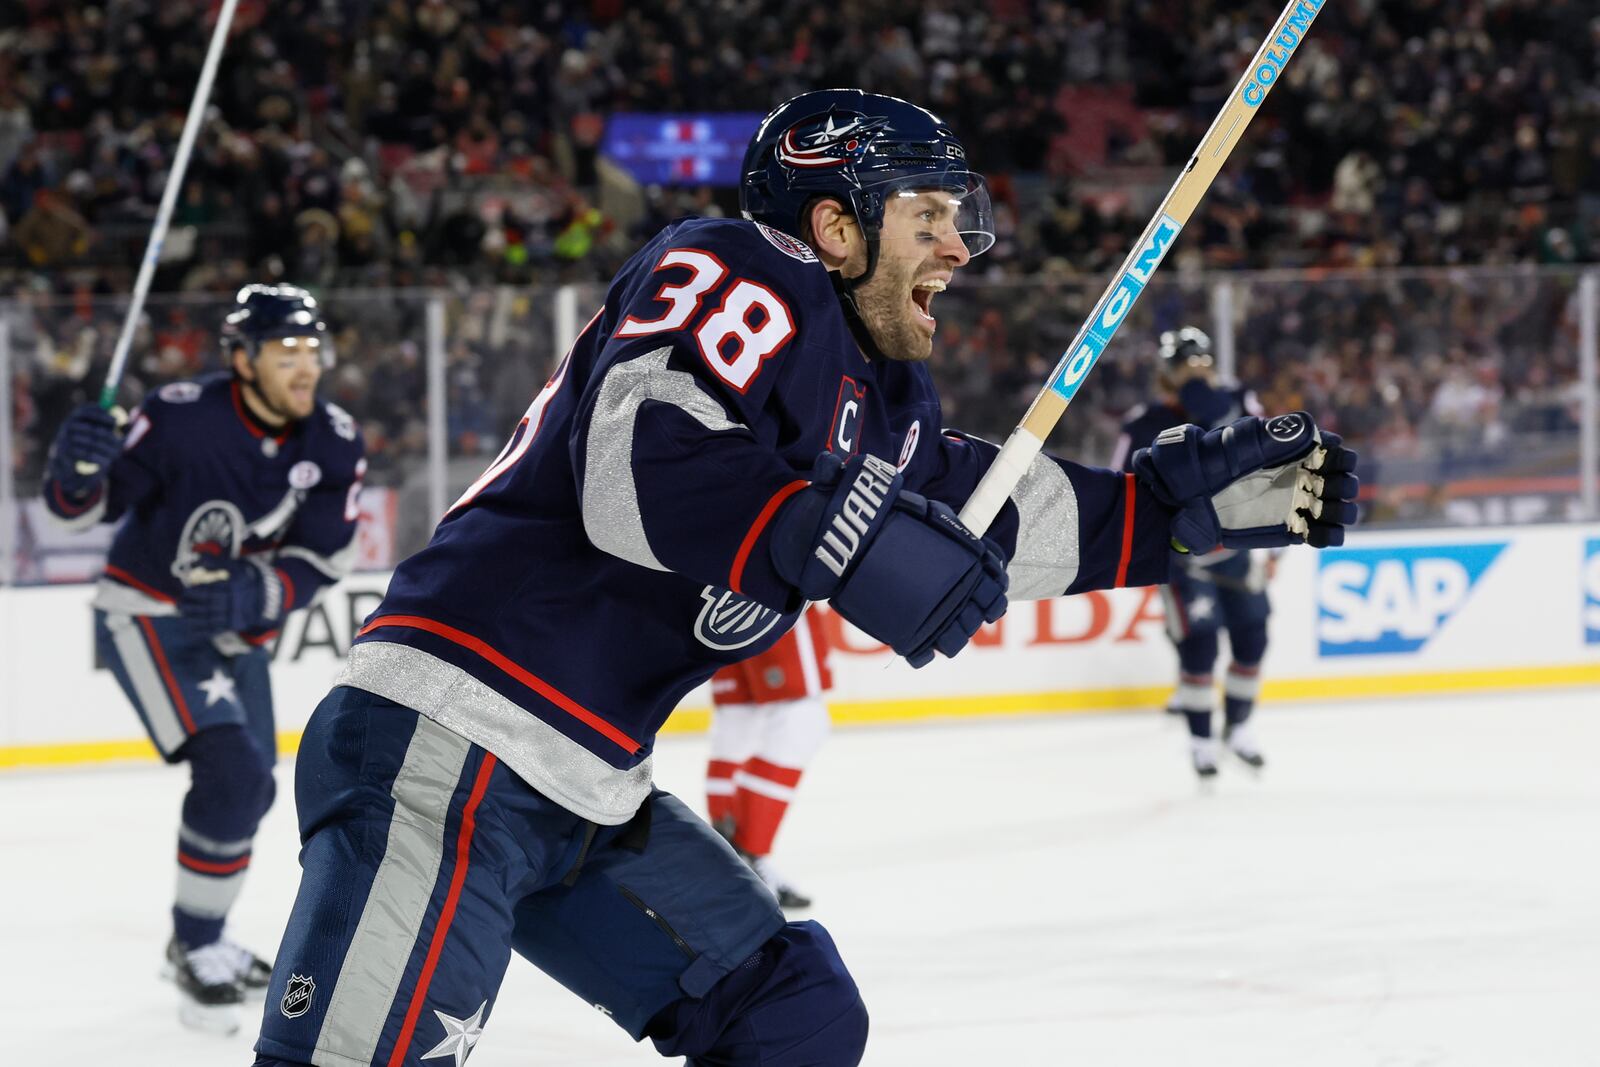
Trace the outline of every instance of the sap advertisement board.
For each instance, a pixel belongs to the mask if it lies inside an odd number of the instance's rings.
[[[1584,684],[1595,689],[1600,708],[1600,524],[1387,534],[1358,532],[1345,547],[1318,553],[1304,549],[1284,552],[1270,588],[1274,601],[1262,699],[1267,707],[1375,696]],[[836,687],[830,700],[838,722],[886,722],[927,717],[1160,707],[1173,683],[1176,660],[1165,633],[1162,599],[1154,589],[1127,589],[1014,605],[1000,624],[986,628],[960,657],[915,672],[867,637],[829,616]],[[106,743],[139,739],[133,715],[109,674],[93,664],[88,586],[0,589],[0,767],[104,757]],[[328,688],[354,631],[380,600],[386,576],[373,573],[350,578],[310,611],[294,613],[275,651],[273,679],[281,729],[293,735]],[[704,688],[689,696],[668,729],[703,729],[708,701]]]

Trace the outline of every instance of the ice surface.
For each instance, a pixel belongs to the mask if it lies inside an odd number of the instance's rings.
[[[838,732],[820,754],[778,843],[783,868],[819,901],[811,913],[833,931],[863,990],[873,1018],[867,1065],[1309,1066],[1594,1065],[1600,1056],[1600,695],[1593,691],[1265,709],[1259,730],[1271,765],[1261,781],[1229,764],[1213,796],[1197,792],[1179,725],[1153,714],[974,721]],[[0,787],[0,1063],[31,1067],[249,1065],[255,1015],[236,1039],[207,1038],[177,1028],[174,990],[156,978],[167,930],[175,821],[185,775],[147,764],[130,768],[4,775]],[[650,1064],[660,1059],[521,961],[515,959],[472,1066]],[[238,938],[268,954],[275,946],[296,885],[289,762],[233,924]],[[704,739],[675,737],[660,745],[658,781],[698,803]]]

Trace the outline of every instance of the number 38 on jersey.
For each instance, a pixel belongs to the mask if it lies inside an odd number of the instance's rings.
[[[794,316],[782,298],[769,287],[748,279],[731,277],[728,268],[715,254],[701,249],[681,248],[667,251],[654,268],[654,273],[670,272],[684,279],[663,284],[652,298],[665,306],[662,314],[650,320],[629,315],[615,333],[617,337],[628,338],[673,331],[690,332],[709,370],[742,394],[759,372],[763,361],[778,353],[795,334]]]

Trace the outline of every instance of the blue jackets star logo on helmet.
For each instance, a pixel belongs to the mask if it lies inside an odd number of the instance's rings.
[[[822,128],[815,128],[815,119],[799,124],[786,131],[778,146],[778,157],[786,164],[799,167],[828,167],[841,166],[864,152],[864,135],[880,130],[888,124],[888,118],[880,116],[870,117],[857,114],[847,115],[831,112],[824,118]],[[836,125],[835,118],[849,118],[843,125]]]

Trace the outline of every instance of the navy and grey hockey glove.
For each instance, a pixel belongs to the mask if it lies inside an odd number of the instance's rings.
[[[1250,416],[1208,433],[1195,425],[1176,426],[1160,434],[1153,445],[1134,454],[1133,470],[1164,503],[1181,509],[1171,525],[1175,547],[1201,555],[1218,548],[1266,548],[1306,543],[1318,548],[1342,544],[1346,527],[1356,522],[1357,453],[1342,446],[1339,435],[1320,432],[1308,413],[1299,412],[1268,418]]]
[[[843,617],[920,668],[933,660],[935,651],[954,657],[983,623],[996,621],[1005,613],[1008,579],[1001,550],[995,542],[973,536],[948,506],[902,490],[903,477],[893,464],[873,455],[860,455],[846,462],[824,453],[814,467],[811,487],[784,507],[774,531],[771,550],[776,570],[809,600],[826,600]]]
[[[178,601],[179,612],[198,631],[207,635],[258,630],[275,626],[285,614],[285,592],[283,582],[277,571],[266,562],[255,558],[228,559],[217,557],[189,570],[186,585]]]
[[[55,438],[48,464],[49,476],[69,498],[84,499],[100,488],[121,448],[118,421],[113,413],[93,403],[86,403],[75,408],[63,422]]]

